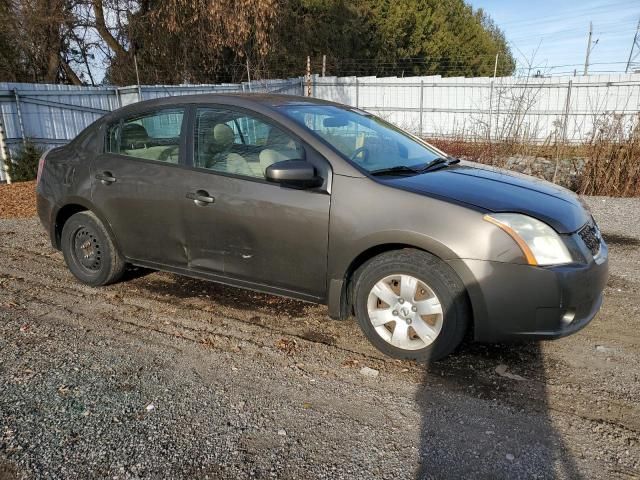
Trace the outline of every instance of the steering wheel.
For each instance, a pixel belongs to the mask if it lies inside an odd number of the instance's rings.
[[[160,155],[160,156],[159,160],[166,161],[178,161],[178,152],[179,146],[175,145],[177,146],[173,146],[169,147],[163,151]]]
[[[358,147],[353,153],[350,157],[351,161],[355,161],[358,156],[362,154],[363,156],[362,161],[365,162],[368,160],[369,154],[369,150],[365,147]]]

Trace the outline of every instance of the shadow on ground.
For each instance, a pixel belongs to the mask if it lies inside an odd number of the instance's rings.
[[[561,437],[552,424],[547,403],[547,381],[541,345],[537,343],[506,345],[488,345],[478,344],[466,340],[458,351],[445,359],[425,367],[421,385],[415,399],[421,415],[419,455],[419,463],[415,475],[416,479],[471,478],[509,479],[514,478],[581,478],[577,468]],[[131,284],[154,295],[190,300],[205,299],[225,307],[278,316],[303,316],[310,307],[307,303],[195,279],[168,274],[147,275],[147,270],[134,275],[135,281]],[[498,365],[506,365],[509,373],[524,377],[521,381],[500,376],[494,371]]]
[[[425,368],[422,385],[416,396],[422,419],[420,438],[420,458],[415,479],[458,478],[489,478],[493,479],[512,478],[581,478],[576,465],[549,415],[545,369],[540,343],[508,345],[485,345],[466,342],[458,352],[442,361]],[[497,365],[507,365],[508,372],[524,378],[519,380],[502,377],[495,372]],[[434,393],[440,385],[453,394],[456,400],[451,403]]]
[[[228,286],[213,282],[164,273],[152,276],[143,276],[134,284],[138,287],[156,295],[168,296],[180,299],[202,299],[214,301],[217,305],[228,308],[249,311],[255,311],[262,314],[283,315],[294,317],[304,316],[311,304],[291,299]]]

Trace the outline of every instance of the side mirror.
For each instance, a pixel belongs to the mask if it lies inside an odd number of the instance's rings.
[[[265,178],[269,181],[292,187],[305,188],[310,188],[318,186],[322,184],[322,179],[316,175],[316,170],[314,166],[308,162],[303,160],[286,160],[274,163],[266,168],[265,173]]]

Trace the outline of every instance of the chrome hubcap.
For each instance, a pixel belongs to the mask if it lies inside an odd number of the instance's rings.
[[[443,311],[439,299],[431,288],[423,282],[410,275],[402,274],[388,276],[377,282],[370,291],[367,304],[369,319],[377,334],[387,342],[396,347],[407,350],[416,350],[428,346],[434,342],[442,329]]]

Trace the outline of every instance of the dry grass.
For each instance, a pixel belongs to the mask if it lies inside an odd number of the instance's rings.
[[[556,162],[556,174],[561,163],[565,162],[578,172],[577,182],[564,185],[586,195],[599,195],[619,197],[631,197],[640,196],[640,117],[629,123],[614,115],[603,115],[587,142],[579,145],[555,144],[532,144],[524,142],[480,142],[466,141],[461,138],[428,138],[427,141],[451,155],[499,167],[507,167],[508,158],[521,157],[533,159],[547,159]],[[531,171],[530,174],[536,175],[551,181],[556,181],[556,175],[546,175],[539,171]],[[578,169],[576,159],[584,159],[584,168]]]
[[[24,218],[36,215],[35,181],[29,181],[10,184],[0,184],[0,218]]]
[[[470,141],[459,138],[426,138],[427,141],[451,155],[491,165],[503,165],[508,157],[519,156],[525,156],[554,159],[560,154],[564,158],[582,157],[586,156],[588,149],[586,145],[566,145],[538,144],[519,142],[492,142]]]
[[[603,195],[625,197],[640,196],[640,116],[635,118],[632,122],[625,122],[620,115],[603,115],[597,123],[591,138],[587,146],[587,162],[582,174],[579,192],[588,195]]]

